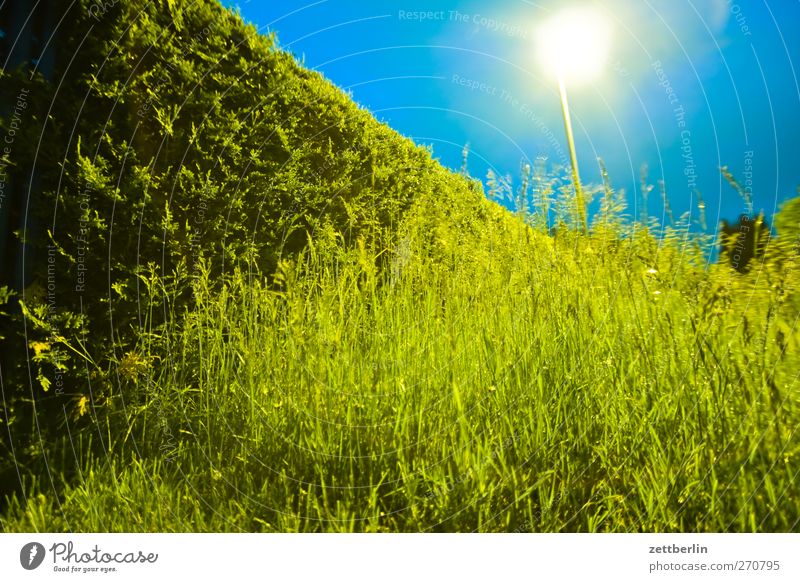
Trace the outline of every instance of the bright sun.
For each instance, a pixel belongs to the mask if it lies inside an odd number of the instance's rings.
[[[607,18],[599,11],[590,7],[568,9],[560,12],[547,19],[537,30],[537,53],[544,68],[569,84],[576,84],[589,82],[601,72],[607,59],[612,37],[612,28]]]

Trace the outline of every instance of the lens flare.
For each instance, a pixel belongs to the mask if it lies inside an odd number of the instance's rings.
[[[589,7],[567,9],[552,16],[542,23],[536,32],[537,53],[543,67],[557,77],[572,85],[590,82],[602,71],[607,60],[612,40],[612,27],[608,19],[599,10]]]

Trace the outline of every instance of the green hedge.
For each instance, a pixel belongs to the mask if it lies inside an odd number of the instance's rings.
[[[191,301],[190,282],[206,262],[216,277],[243,261],[269,279],[282,257],[294,255],[312,237],[318,246],[361,243],[390,249],[411,206],[436,209],[431,215],[490,211],[477,184],[443,169],[427,150],[389,129],[319,74],[305,69],[277,46],[274,36],[261,34],[214,0],[166,1],[129,0],[104,4],[82,0],[60,3],[64,15],[56,31],[58,59],[54,79],[47,81],[24,70],[2,72],[2,91],[9,96],[24,90],[30,95],[8,170],[18,192],[25,191],[30,213],[25,226],[31,266],[22,300],[25,322],[7,305],[0,323],[6,357],[3,373],[15,388],[8,405],[14,435],[58,425],[89,394],[100,404],[115,390],[115,367],[143,336]],[[176,296],[148,283],[163,280],[183,291],[181,300],[152,306],[152,300]]]

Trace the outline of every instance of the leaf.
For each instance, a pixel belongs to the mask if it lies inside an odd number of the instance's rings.
[[[50,380],[44,376],[40,371],[37,376],[37,379],[40,383],[44,391],[46,392],[50,389],[51,384]]]
[[[82,396],[79,400],[77,404],[78,412],[78,416],[81,417],[85,415],[87,411],[87,406],[88,400],[86,396]]]

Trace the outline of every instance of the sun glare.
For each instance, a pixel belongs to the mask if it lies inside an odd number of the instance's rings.
[[[608,56],[612,38],[612,28],[607,18],[599,11],[590,7],[567,9],[552,16],[541,25],[537,31],[537,53],[544,68],[564,81],[573,85],[591,81],[601,72]]]

